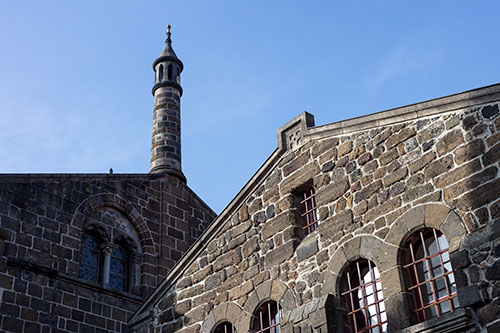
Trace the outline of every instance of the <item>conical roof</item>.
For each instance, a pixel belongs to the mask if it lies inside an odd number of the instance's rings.
[[[167,38],[165,42],[165,46],[159,57],[154,61],[153,66],[153,70],[159,62],[168,61],[173,61],[177,63],[178,63],[181,68],[181,70],[183,69],[183,65],[182,63],[175,53],[172,47],[171,32],[170,33],[171,26],[167,24]]]

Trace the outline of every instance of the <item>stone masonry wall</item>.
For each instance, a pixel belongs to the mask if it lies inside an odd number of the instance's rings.
[[[415,324],[411,317],[401,271],[401,247],[412,232],[423,227],[432,227],[442,231],[450,244],[450,253],[457,282],[460,308],[449,321],[463,324],[462,329],[493,332],[500,328],[500,179],[498,175],[500,152],[500,120],[498,103],[492,103],[343,135],[326,137],[303,144],[297,149],[287,152],[264,180],[258,184],[233,216],[225,221],[221,230],[155,306],[153,320],[148,325],[138,326],[137,331],[208,333],[220,322],[226,320],[234,324],[238,332],[250,332],[251,317],[257,305],[269,299],[281,302],[285,312],[282,332],[331,332],[342,329],[345,322],[339,311],[339,279],[348,263],[361,257],[372,260],[380,270],[390,332],[394,332]],[[319,230],[302,237],[302,221],[297,215],[297,203],[294,192],[308,184],[314,186],[320,217]],[[413,326],[414,331],[435,322],[431,322]]]
[[[214,214],[185,184],[170,176],[152,175],[0,175],[0,327],[2,332],[124,332],[129,331],[126,321],[144,299],[156,286],[199,235],[214,218]],[[112,241],[119,238],[129,241],[135,248],[134,262],[130,265],[135,272],[128,292],[113,290],[80,278],[81,242],[82,232],[90,227],[97,228]]]

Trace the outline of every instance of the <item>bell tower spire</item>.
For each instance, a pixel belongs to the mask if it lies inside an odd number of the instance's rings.
[[[165,46],[161,54],[153,63],[153,69],[155,73],[155,83],[152,90],[154,98],[154,108],[152,138],[150,173],[161,173],[170,174],[177,177],[185,182],[186,179],[182,172],[181,161],[180,97],[182,96],[182,88],[180,84],[180,74],[183,69],[183,63],[176,55],[172,47],[171,32],[170,33],[171,26],[167,24],[167,38],[165,42]]]

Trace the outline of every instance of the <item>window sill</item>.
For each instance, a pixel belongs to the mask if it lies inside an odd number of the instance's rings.
[[[301,262],[311,257],[316,254],[319,250],[318,241],[318,235],[319,235],[315,230],[314,232],[309,234],[302,239],[296,250],[297,262]]]
[[[134,303],[141,304],[143,300],[143,298],[137,295],[113,289],[103,287],[99,284],[95,283],[63,273],[59,272],[56,270],[47,268],[27,260],[11,258],[7,258],[7,265],[34,272],[35,273],[44,275],[54,279],[63,281],[97,291],[109,295],[126,299]]]
[[[466,329],[470,326],[472,317],[468,310],[463,308],[459,308],[452,312],[443,315],[438,318],[434,318],[429,320],[406,328],[402,330],[398,331],[398,333],[422,333],[445,332],[454,332],[461,331]]]

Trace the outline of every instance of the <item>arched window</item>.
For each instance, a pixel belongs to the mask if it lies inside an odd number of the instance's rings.
[[[85,232],[82,237],[81,252],[81,256],[80,277],[84,279],[92,282],[99,283],[101,273],[100,269],[101,263],[101,242],[99,238],[94,233],[90,232]]]
[[[213,333],[236,333],[236,330],[232,324],[228,322],[225,322],[218,324],[214,330]]]
[[[406,248],[407,250],[404,267],[406,271],[406,282],[414,300],[414,310],[419,322],[420,322],[436,317],[448,312],[452,312],[455,308],[459,306],[457,297],[457,289],[448,251],[448,243],[445,237],[438,231],[434,229],[423,229],[413,234],[408,241]]]
[[[109,286],[114,289],[125,291],[128,289],[129,253],[128,249],[122,244],[119,244],[117,248],[112,252],[110,262],[110,267]]]
[[[278,302],[274,301],[267,301],[257,308],[254,314],[253,325],[253,333],[280,333],[280,324],[283,315],[283,311]]]
[[[169,64],[167,68],[167,76],[169,81],[173,80],[172,79],[172,64]]]
[[[361,259],[351,264],[347,269],[342,277],[341,284],[341,293],[343,304],[346,310],[349,324],[352,332],[387,332],[387,317],[384,303],[379,271],[375,265],[370,261],[365,259]]]
[[[177,71],[176,78],[177,83],[180,84],[180,67],[177,67]]]
[[[160,83],[163,79],[163,65],[160,65],[159,68],[158,79]]]

